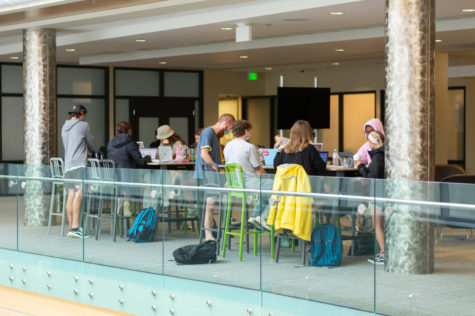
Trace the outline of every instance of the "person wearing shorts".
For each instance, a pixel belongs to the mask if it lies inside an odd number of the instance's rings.
[[[356,164],[361,175],[366,178],[379,179],[383,179],[385,175],[384,144],[385,137],[380,131],[371,131],[368,136],[368,139],[370,148],[369,155],[372,158],[370,163],[367,168],[361,160]],[[380,250],[379,254],[374,258],[367,260],[371,263],[384,264],[385,259],[384,254],[384,213],[383,215],[384,205],[378,202],[374,203],[370,202],[369,208],[371,209],[372,222],[375,229],[376,240],[379,246]],[[376,195],[381,195],[381,192],[377,191],[372,193]],[[381,190],[381,184],[377,184],[379,185],[375,188]]]
[[[221,164],[221,151],[219,138],[220,138],[225,134],[229,133],[232,125],[235,120],[234,116],[230,114],[223,114],[216,123],[212,126],[205,128],[200,135],[197,147],[194,177],[196,179],[203,179],[204,176],[203,171],[203,163],[212,163]],[[216,208],[216,197],[209,197],[206,202],[204,220],[205,236],[205,240],[213,240],[215,239],[212,234],[211,229],[213,225],[213,213]]]
[[[65,180],[77,179],[77,182],[65,181],[65,188],[68,194],[66,205],[66,210],[69,226],[67,236],[82,238],[87,237],[80,226],[80,216],[82,200],[82,185],[81,181],[87,165],[88,151],[93,153],[97,151],[95,146],[94,139],[90,131],[89,125],[85,120],[87,113],[86,108],[82,105],[74,105],[72,109],[69,113],[70,119],[65,122],[62,128],[62,137],[65,153]]]

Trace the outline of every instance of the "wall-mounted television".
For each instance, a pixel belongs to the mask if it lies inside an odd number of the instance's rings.
[[[289,129],[298,120],[307,120],[314,129],[330,128],[330,88],[317,88],[295,87],[278,87],[277,110],[277,129]]]

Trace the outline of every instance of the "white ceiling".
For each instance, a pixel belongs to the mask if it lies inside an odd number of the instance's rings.
[[[63,4],[77,1],[79,0],[0,0],[0,14],[16,12],[28,9],[46,7],[56,5],[60,3]]]
[[[4,25],[0,25],[0,61],[11,61],[10,56],[21,56],[22,43],[21,29],[31,27],[45,27],[57,29],[57,62],[90,65],[117,65],[122,66],[184,69],[206,69],[263,70],[265,66],[275,69],[327,67],[333,62],[344,64],[381,62],[384,57],[384,0],[244,0],[240,1],[222,0],[169,0],[104,11],[95,11],[71,16],[66,13],[57,17]],[[474,0],[436,0],[436,37],[443,40],[435,46],[440,51],[467,56],[469,63],[475,56],[475,13],[462,13],[460,9],[475,8]],[[235,27],[237,23],[249,23],[252,27],[253,41],[235,43],[235,30],[223,31],[221,27]],[[344,11],[345,15],[337,16],[329,15],[334,11]],[[64,48],[75,48],[76,52],[66,53]],[[137,43],[135,39],[146,39],[146,43]],[[335,48],[343,48],[345,52],[336,52]],[[166,61],[167,65],[159,65],[157,61]],[[250,58],[240,59],[240,55],[245,55]]]

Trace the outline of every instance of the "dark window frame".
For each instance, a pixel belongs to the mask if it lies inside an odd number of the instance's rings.
[[[124,70],[147,71],[158,72],[159,78],[158,96],[152,97],[160,101],[165,101],[168,99],[183,99],[195,101],[199,101],[198,125],[194,129],[202,128],[204,124],[204,72],[201,70],[187,70],[179,69],[157,68],[124,67],[113,67],[113,82],[114,86],[113,105],[113,121],[115,125],[116,119],[116,99],[129,100],[129,121],[131,120],[130,113],[130,99],[143,97],[146,98],[150,98],[150,96],[142,96],[122,95],[118,96],[116,89],[117,75],[116,70]],[[197,97],[164,97],[164,90],[165,86],[164,73],[167,72],[175,72],[198,73],[199,77],[198,87],[199,91],[198,90],[199,96]],[[110,139],[113,135],[109,135]]]
[[[106,145],[109,139],[109,114],[110,116],[109,105],[110,100],[109,93],[109,67],[99,66],[90,66],[68,65],[57,65],[56,70],[56,78],[58,79],[58,69],[61,68],[68,68],[91,69],[100,69],[104,71],[104,95],[87,95],[65,94],[61,94],[57,93],[56,97],[56,101],[58,105],[58,99],[62,98],[66,98],[89,99],[104,99],[104,116],[106,119],[104,123],[104,133],[105,139],[103,140]],[[58,81],[56,79],[56,91],[58,91]],[[57,146],[61,146],[60,140],[58,141]],[[57,133],[61,132],[58,129]],[[56,113],[58,110],[56,108]]]
[[[89,66],[69,65],[57,64],[56,67],[56,79],[58,74],[58,68],[71,68],[92,69],[90,68],[99,69],[103,69],[105,73],[104,80],[104,95],[91,95],[57,94],[56,97],[56,101],[57,103],[59,98],[88,98],[93,99],[97,98],[104,99],[105,105],[105,117],[108,118],[109,116],[109,76],[108,67],[98,66]],[[23,97],[23,93],[3,93],[3,87],[1,83],[2,77],[2,73],[0,70],[0,123],[2,118],[1,111],[2,113],[2,97]],[[20,164],[24,162],[24,160],[12,160],[7,161],[2,159],[3,153],[1,149],[2,147],[2,132],[0,129],[0,163],[11,163]],[[14,62],[0,62],[0,68],[5,65],[9,65],[22,66],[22,63]],[[104,141],[107,141],[108,132],[109,128],[109,118],[104,123],[105,133],[105,137]],[[56,80],[56,92],[57,90],[57,82]],[[62,144],[56,144],[59,146]]]

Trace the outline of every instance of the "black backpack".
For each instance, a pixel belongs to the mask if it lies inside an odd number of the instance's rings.
[[[352,255],[352,252],[354,256],[365,255],[374,255],[375,251],[374,242],[374,233],[370,232],[358,232],[356,235],[357,238],[352,242],[352,246],[350,246],[348,253],[348,255]],[[352,249],[353,245],[356,248]]]
[[[176,262],[180,264],[196,264],[211,263],[217,260],[217,255],[216,257],[217,244],[215,240],[209,240],[211,241],[206,241],[198,245],[189,245],[181,247],[177,249],[173,252],[173,256]]]

